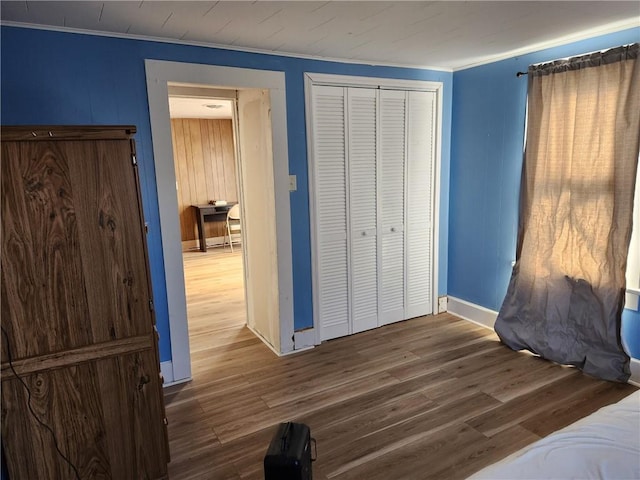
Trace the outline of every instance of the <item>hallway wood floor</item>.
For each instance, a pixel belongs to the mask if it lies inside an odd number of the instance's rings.
[[[212,248],[208,253],[191,252],[184,255],[193,371],[193,381],[165,389],[172,461],[169,465],[170,480],[213,479],[263,479],[262,460],[278,422],[290,420],[307,423],[317,441],[318,458],[313,467],[314,480],[335,479],[461,479],[528,444],[602,407],[633,393],[635,387],[594,380],[571,368],[561,367],[502,346],[492,332],[447,314],[418,318],[325,343],[309,351],[278,358],[244,326],[244,294],[242,290],[241,254]]]

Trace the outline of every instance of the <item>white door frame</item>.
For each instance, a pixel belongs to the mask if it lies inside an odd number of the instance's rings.
[[[439,82],[339,75],[305,72],[305,97],[307,136],[309,193],[312,266],[313,309],[316,344],[321,344],[321,325],[318,317],[319,307],[319,300],[317,279],[318,265],[316,238],[315,176],[313,144],[313,133],[310,128],[311,122],[310,116],[311,110],[311,88],[315,85],[346,87],[382,88],[389,89],[427,91],[436,93],[435,145],[433,204],[432,216],[433,222],[432,243],[433,247],[432,256],[432,299],[433,313],[438,314],[438,286],[439,252],[440,201],[441,175],[442,122],[443,100],[443,83]]]
[[[158,200],[167,295],[172,360],[170,367],[166,366],[163,372],[167,383],[185,381],[191,379],[191,365],[188,330],[180,229],[177,211],[176,181],[171,138],[171,130],[168,100],[168,83],[210,86],[237,89],[269,89],[271,106],[275,207],[275,228],[277,240],[277,266],[281,354],[293,351],[293,290],[288,156],[285,77],[283,72],[153,60],[146,59],[145,66]]]

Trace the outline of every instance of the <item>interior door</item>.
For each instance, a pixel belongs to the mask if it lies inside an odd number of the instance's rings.
[[[347,191],[347,181],[345,145],[345,89],[341,87],[314,86],[311,100],[313,113],[310,117],[313,134],[313,174],[315,186],[315,194],[313,198],[316,217],[313,234],[317,269],[315,289],[315,303],[321,331],[321,339],[325,340],[350,334],[348,265],[350,261],[347,246],[347,233],[349,202]]]
[[[280,352],[280,328],[277,256],[277,241],[275,227],[275,198],[269,90],[238,90],[238,121],[239,167],[241,179],[241,224],[243,236],[243,252],[245,260],[245,286],[247,305],[247,324],[267,341],[276,351]]]
[[[435,131],[436,97],[434,92],[409,91],[408,95],[407,162],[406,254],[405,258],[407,287],[406,291],[406,319],[433,313],[432,287],[433,227],[433,193],[435,157]]]
[[[380,260],[379,273],[380,277],[379,300],[379,323],[383,325],[405,319],[405,242],[405,191],[406,129],[406,91],[379,90],[380,106],[380,145],[379,162],[380,166],[379,195],[380,221],[378,227],[380,242]]]
[[[352,334],[378,327],[377,299],[378,295],[377,255],[377,102],[376,89],[350,88],[347,93],[348,97],[348,120],[347,124],[348,140],[348,165],[350,218],[351,294],[351,306]]]

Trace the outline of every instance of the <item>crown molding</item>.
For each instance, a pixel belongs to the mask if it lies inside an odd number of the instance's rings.
[[[452,73],[454,68],[434,66],[406,64],[376,61],[329,57],[260,49],[248,47],[242,47],[211,43],[141,35],[98,31],[77,28],[6,21],[0,21],[0,26],[60,32],[64,33],[79,34],[123,39],[164,43],[208,48],[258,54],[317,61],[385,67],[438,71]]]
[[[536,43],[523,47],[505,52],[501,54],[479,58],[478,61],[462,66],[452,68],[456,72],[480,66],[547,49],[557,47],[607,34],[614,33],[628,29],[640,27],[640,16],[635,18],[611,23],[598,27],[585,30],[572,34],[556,38],[549,41]]]

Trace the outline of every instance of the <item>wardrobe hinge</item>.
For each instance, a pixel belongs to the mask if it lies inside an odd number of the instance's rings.
[[[149,226],[147,222],[144,223],[144,228],[145,234],[148,234],[149,230]]]
[[[149,300],[149,308],[152,313],[154,310],[153,300]]]
[[[135,154],[132,154],[131,159],[132,157],[132,163],[135,167],[137,164],[137,159]]]

